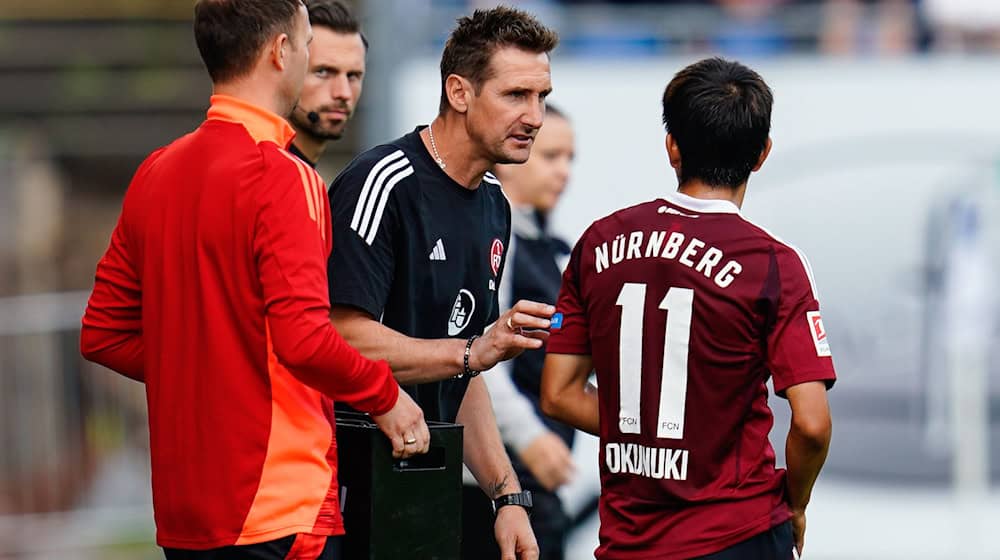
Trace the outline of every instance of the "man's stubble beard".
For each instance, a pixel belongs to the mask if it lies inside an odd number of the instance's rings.
[[[527,157],[513,156],[507,153],[502,146],[499,149],[495,150],[492,158],[495,165],[496,164],[523,164],[530,158],[530,147],[529,150],[529,156]]]
[[[296,128],[316,140],[321,141],[334,141],[339,140],[343,137],[346,126],[339,132],[332,132],[323,130],[321,122],[312,123],[306,116],[310,112],[303,110],[299,111],[293,111],[289,118]]]

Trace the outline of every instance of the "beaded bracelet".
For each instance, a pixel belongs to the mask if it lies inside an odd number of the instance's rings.
[[[479,335],[474,335],[467,340],[464,355],[464,369],[462,373],[457,376],[460,379],[467,376],[473,378],[479,375],[482,372],[470,369],[470,362],[471,348],[475,340],[479,338]]]

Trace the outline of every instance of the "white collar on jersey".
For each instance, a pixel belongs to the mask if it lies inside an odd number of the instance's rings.
[[[667,193],[665,200],[670,203],[698,213],[721,213],[740,214],[740,209],[734,203],[728,200],[712,199],[706,199],[696,198],[676,191]]]

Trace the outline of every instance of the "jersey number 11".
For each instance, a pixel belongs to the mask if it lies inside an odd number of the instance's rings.
[[[658,308],[666,311],[666,333],[663,349],[663,363],[656,437],[666,439],[683,439],[685,407],[688,377],[688,356],[694,294],[694,289],[670,287]],[[647,284],[625,283],[620,291],[616,304],[622,308],[620,329],[619,386],[620,400],[619,429],[622,434],[641,434],[640,413],[644,314]]]

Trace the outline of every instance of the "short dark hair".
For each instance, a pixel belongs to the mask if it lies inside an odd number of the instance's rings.
[[[540,23],[536,18],[526,12],[506,6],[498,6],[488,10],[476,9],[471,16],[460,17],[445,45],[440,64],[442,90],[439,109],[443,111],[448,105],[445,83],[449,75],[456,74],[470,80],[478,92],[481,85],[491,77],[490,61],[496,50],[506,47],[515,47],[532,53],[549,53],[557,46],[559,38],[556,32]]]
[[[665,89],[662,100],[663,110],[663,123],[676,142],[681,154],[680,183],[696,178],[711,186],[736,187],[746,182],[766,146],[770,130],[773,93],[758,73],[741,64],[719,58],[708,58],[693,64],[678,72]]]
[[[308,11],[310,22],[313,27],[320,26],[325,27],[335,32],[343,34],[350,34],[357,33],[361,38],[366,51],[369,45],[367,39],[361,31],[359,22],[345,4],[339,0],[306,0],[306,6]]]
[[[295,14],[302,4],[302,0],[199,0],[195,7],[194,30],[197,46],[213,83],[222,83],[245,76],[251,72],[263,45],[278,32],[293,36]]]

